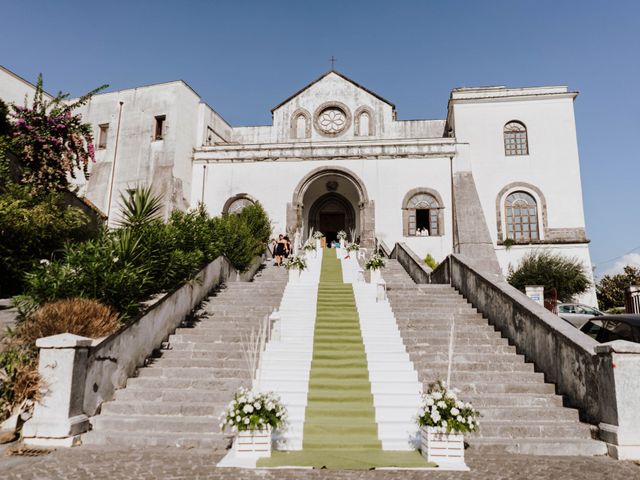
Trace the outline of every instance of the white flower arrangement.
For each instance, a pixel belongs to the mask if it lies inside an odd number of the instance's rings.
[[[285,261],[284,265],[287,270],[292,270],[290,269],[299,270],[305,270],[307,266],[305,261],[302,257],[298,256],[292,256]]]
[[[315,251],[316,249],[316,245],[312,242],[306,242],[303,247],[303,250],[306,252],[311,251]]]
[[[472,404],[463,402],[457,398],[458,389],[448,389],[443,381],[439,381],[429,386],[428,391],[422,397],[422,405],[417,417],[417,422],[419,426],[433,427],[438,433],[466,433],[477,432],[480,425],[478,419],[480,415],[479,411],[473,408]]]
[[[324,235],[322,232],[318,231],[317,231],[315,232],[314,232],[312,237],[317,240],[323,239]]]
[[[282,428],[286,421],[286,410],[279,397],[272,392],[256,393],[242,387],[234,395],[234,397],[220,417],[220,427],[223,432],[228,428],[235,432],[261,430],[270,427],[273,429]]]
[[[373,254],[365,264],[365,269],[370,270],[378,270],[384,267],[386,263],[384,259],[384,258],[377,254]]]
[[[347,238],[347,233],[343,230],[342,230],[338,232],[336,236],[338,240],[346,240]]]
[[[356,251],[360,250],[360,245],[356,243],[348,243],[347,247],[346,245],[346,250],[349,252]]]

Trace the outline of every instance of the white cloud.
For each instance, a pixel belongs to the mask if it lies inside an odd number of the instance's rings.
[[[629,265],[640,268],[640,253],[630,253],[625,255],[619,259],[609,268],[602,273],[602,275],[613,275],[617,274],[622,273],[625,266]]]

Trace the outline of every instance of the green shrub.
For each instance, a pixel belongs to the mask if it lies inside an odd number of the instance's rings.
[[[227,258],[235,268],[241,271],[245,271],[250,265],[256,254],[256,240],[252,237],[250,228],[240,215],[232,214],[228,214],[221,217],[215,218],[213,223],[214,229],[214,238],[219,248],[219,252]]]
[[[210,218],[202,205],[190,212],[173,212],[166,224],[157,218],[158,207],[149,189],[143,189],[142,193],[129,192],[129,202],[124,202],[123,227],[102,234],[100,238],[77,244],[67,243],[56,260],[36,265],[26,276],[26,291],[21,300],[21,311],[33,310],[33,305],[42,305],[55,299],[78,298],[95,299],[117,310],[124,320],[138,313],[142,302],[154,294],[174,289],[195,276],[200,269],[220,255],[225,255],[236,269],[245,271],[257,255],[263,252],[271,231],[269,219],[261,206],[247,207],[247,213],[228,215],[216,218]]]
[[[434,258],[431,254],[427,254],[424,260],[424,262],[427,266],[433,270],[437,268],[439,264]]]
[[[265,247],[270,238],[272,230],[271,222],[260,202],[244,207],[238,216],[246,223],[255,241],[255,254],[258,255],[264,252]]]
[[[574,296],[585,292],[592,284],[580,259],[573,257],[566,257],[560,254],[553,253],[548,250],[534,250],[524,256],[515,270],[511,268],[507,277],[508,282],[516,288],[524,292],[527,285],[542,285],[547,290],[555,288],[560,301],[570,301]]]
[[[41,305],[52,300],[75,297],[95,299],[116,309],[125,318],[135,314],[139,309],[141,300],[153,293],[155,284],[154,279],[150,274],[148,266],[144,265],[144,255],[137,241],[133,246],[125,241],[116,232],[98,239],[76,244],[69,244],[65,246],[62,259],[40,265],[34,270],[26,275],[27,284],[25,294]]]

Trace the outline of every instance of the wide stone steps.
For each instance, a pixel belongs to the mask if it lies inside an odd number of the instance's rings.
[[[534,371],[533,365],[525,362],[523,357],[467,301],[448,285],[416,285],[396,260],[389,260],[382,274],[387,283],[389,300],[411,359],[426,390],[431,382],[447,377],[451,322],[455,323],[453,347],[451,385],[460,390],[459,397],[464,401],[471,401],[481,413],[479,434],[464,437],[473,446],[503,446],[512,451],[539,454],[593,455],[606,453],[605,444],[591,439],[591,426],[580,422],[577,410],[562,407],[562,398],[556,395],[554,385],[545,383],[543,374]]]
[[[231,282],[210,296],[199,309],[198,318],[178,328],[163,345],[159,358],[149,358],[147,367],[139,369],[136,376],[128,379],[126,388],[116,391],[114,400],[103,404],[101,414],[92,419],[93,430],[82,438],[87,444],[141,446],[175,446],[224,450],[230,442],[230,433],[222,434],[219,428],[219,416],[239,386],[250,386],[251,374],[242,353],[242,343],[278,305],[287,281],[286,270],[267,266],[250,282]]]

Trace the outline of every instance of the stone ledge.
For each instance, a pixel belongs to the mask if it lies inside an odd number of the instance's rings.
[[[68,333],[61,334],[40,338],[36,340],[36,347],[48,349],[49,348],[75,348],[88,347],[92,346],[94,340],[90,338],[80,336]]]
[[[609,342],[595,346],[596,353],[625,353],[640,354],[640,344],[628,341],[622,340],[618,340]]]

